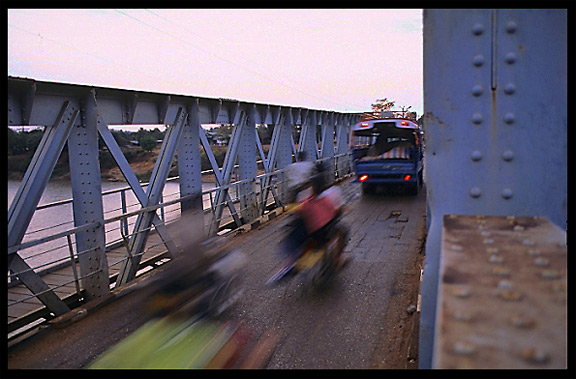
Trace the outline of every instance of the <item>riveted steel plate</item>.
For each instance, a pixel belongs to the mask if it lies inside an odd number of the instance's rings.
[[[434,351],[434,368],[567,368],[567,254],[565,233],[544,217],[478,216],[445,215],[443,219],[439,300]]]

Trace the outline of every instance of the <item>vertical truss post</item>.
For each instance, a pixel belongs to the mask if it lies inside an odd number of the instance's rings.
[[[332,183],[334,180],[334,172],[335,174],[333,156],[334,158],[334,112],[330,112],[324,116],[322,127],[322,135],[321,154],[321,158],[325,159],[324,163],[326,171],[326,179],[328,183]]]
[[[341,115],[337,115],[336,134],[336,155],[340,155],[345,153],[349,150],[348,145],[348,139],[350,120],[350,116]],[[345,157],[339,156],[336,163],[336,175],[340,178],[344,175],[348,173],[349,169],[349,158]]]
[[[306,152],[308,158],[306,159],[313,161],[319,157],[318,152],[318,144],[316,139],[316,135],[317,117],[316,111],[309,111],[307,116],[304,122],[303,120],[298,150]]]
[[[276,142],[277,143],[275,153],[276,168],[281,171],[293,162],[292,155],[292,148],[293,140],[291,131],[294,120],[291,108],[285,108],[282,113],[283,115],[283,122],[277,125],[278,131]],[[288,190],[286,181],[283,172],[278,174],[277,179],[279,183],[279,197],[282,204],[286,204],[287,202]]]
[[[257,157],[255,133],[256,110],[254,105],[248,105],[246,110],[247,114],[247,120],[240,137],[240,145],[238,149],[239,180],[249,181],[240,185],[239,189],[240,191],[241,213],[245,223],[250,222],[257,217],[257,200],[255,190],[255,179],[257,175]]]
[[[178,166],[180,193],[180,197],[192,196],[189,200],[184,200],[181,204],[181,213],[193,214],[192,217],[187,217],[187,222],[193,223],[188,226],[201,236],[204,235],[204,227],[202,203],[202,189],[201,162],[199,146],[200,146],[200,131],[199,104],[198,99],[194,99],[188,106],[188,118],[186,123],[183,128],[181,137],[178,144]]]
[[[81,100],[81,121],[76,123],[68,139],[69,162],[73,200],[74,223],[76,227],[95,222],[101,223],[98,227],[78,233],[76,237],[76,244],[82,280],[87,299],[97,298],[109,292],[109,283],[108,266],[105,254],[105,234],[103,216],[102,194],[99,160],[97,123],[98,119],[95,93],[92,88]]]

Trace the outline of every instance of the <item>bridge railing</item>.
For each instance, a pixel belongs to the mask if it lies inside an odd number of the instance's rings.
[[[181,210],[201,209],[204,195],[201,170],[200,147],[204,148],[213,171],[216,188],[207,195],[212,197],[211,220],[207,228],[210,235],[218,232],[224,216],[229,214],[237,225],[251,223],[258,214],[258,207],[248,206],[254,189],[259,171],[257,160],[261,158],[260,173],[270,174],[263,186],[268,189],[268,182],[278,184],[278,178],[272,172],[285,168],[299,151],[304,151],[313,159],[324,159],[347,153],[348,129],[357,119],[360,114],[244,102],[230,99],[216,99],[39,81],[8,77],[8,126],[36,125],[45,127],[42,139],[8,210],[8,271],[17,278],[55,315],[63,314],[70,309],[29,264],[20,247],[50,176],[65,146],[68,150],[71,186],[73,195],[71,211],[74,227],[89,225],[104,226],[82,229],[59,243],[63,246],[75,245],[75,251],[86,253],[77,255],[79,276],[86,299],[97,298],[108,294],[110,278],[105,248],[109,245],[105,221],[108,216],[103,206],[98,140],[103,141],[130,187],[130,191],[120,191],[122,211],[128,210],[128,193],[132,193],[137,200],[136,209],[144,209],[163,204],[164,188],[177,153],[178,184]],[[131,218],[117,219],[115,224],[128,245],[116,279],[116,285],[126,284],[135,277],[150,231],[154,229],[168,250],[168,257],[179,254],[164,223],[162,212],[168,213],[168,208],[159,207],[159,212],[139,212]],[[166,125],[166,133],[147,189],[140,183],[110,130],[110,125]],[[222,168],[217,163],[204,130],[204,125],[231,125],[232,133]],[[256,128],[257,124],[274,127],[269,152],[265,155]],[[194,222],[195,230],[204,228],[203,219],[198,216]],[[274,196],[276,189],[273,185],[268,191]],[[299,141],[293,139],[299,133]]]
[[[102,267],[80,275],[78,265],[79,259],[92,251],[77,251],[74,243],[77,233],[93,228],[104,228],[106,233],[107,251],[105,263],[108,267],[108,274],[115,273],[131,257],[123,254],[113,253],[114,248],[128,247],[129,240],[135,237],[137,233],[149,233],[155,230],[154,226],[132,233],[128,232],[135,222],[136,216],[149,212],[160,212],[163,225],[178,221],[181,215],[181,203],[191,196],[180,197],[179,191],[164,194],[164,200],[157,205],[141,208],[133,198],[131,204],[127,200],[127,192],[132,191],[129,186],[103,192],[104,204],[113,196],[120,196],[121,207],[107,207],[103,224],[93,223],[52,232],[47,228],[40,229],[48,236],[30,240],[9,248],[9,254],[18,250],[28,264],[30,270],[42,277],[58,272],[58,280],[52,279],[46,282],[49,287],[37,294],[22,295],[17,299],[11,299],[8,303],[9,313],[15,314],[10,309],[35,301],[40,295],[53,291],[70,303],[82,299],[84,294],[83,279],[103,271]],[[206,235],[224,233],[239,228],[242,224],[235,215],[245,213],[250,206],[259,217],[276,208],[284,206],[284,168],[268,173],[264,173],[251,180],[238,180],[226,186],[210,188],[202,191],[204,230]],[[138,255],[141,260],[139,275],[169,260],[165,245],[168,241],[156,240],[152,241],[148,240],[148,244]],[[342,179],[350,174],[350,163],[348,153],[318,160],[336,168],[333,174],[334,180]],[[63,214],[57,208],[69,207],[73,199],[67,199],[41,205],[36,210],[52,211],[56,214]],[[8,272],[8,287],[11,288],[22,283],[17,278],[27,272]],[[227,191],[230,195],[229,200],[219,203],[215,202],[217,191]],[[250,183],[254,191],[241,194],[239,187]],[[23,319],[8,326],[10,333],[22,325]],[[116,273],[110,276],[110,290],[116,286]],[[35,318],[49,318],[49,311],[36,313]],[[217,208],[229,206],[228,212],[221,212],[218,217]],[[72,224],[72,220],[58,224],[58,228]],[[217,230],[212,233],[210,228],[218,224]],[[167,181],[177,181],[179,177],[172,177]],[[212,174],[211,170],[205,170],[204,175]],[[177,246],[181,241],[172,240]],[[111,202],[117,204],[117,199]],[[146,254],[147,260],[142,259]]]

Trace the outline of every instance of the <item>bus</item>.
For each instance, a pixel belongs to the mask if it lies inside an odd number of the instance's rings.
[[[353,163],[356,178],[355,182],[361,182],[363,193],[373,193],[378,186],[385,185],[402,185],[409,194],[417,195],[423,183],[423,133],[421,128],[409,114],[404,113],[402,118],[397,116],[372,118],[363,120],[354,125],[351,130],[350,141]]]

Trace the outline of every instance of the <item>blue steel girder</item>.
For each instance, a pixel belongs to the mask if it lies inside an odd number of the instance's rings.
[[[199,103],[197,98],[188,105],[188,117],[187,122],[184,126],[177,150],[178,158],[178,168],[180,195],[182,197],[187,197],[189,198],[181,203],[181,211],[195,214],[189,218],[192,223],[189,227],[194,230],[200,235],[204,236],[204,228],[202,204],[202,183],[200,147],[200,132],[201,128],[199,113]]]
[[[324,115],[325,122],[323,122],[322,129],[322,136],[321,149],[320,154],[322,159],[324,159],[324,165],[326,172],[326,179],[328,183],[332,183],[334,179],[335,175],[335,170],[334,163],[333,159],[335,150],[334,147],[334,134],[335,116],[333,112],[329,112]]]
[[[142,207],[146,207],[147,200],[147,196],[138,179],[134,173],[109,129],[106,122],[99,115],[98,127],[98,131],[108,149],[121,171],[127,183],[128,183],[137,199]],[[172,258],[178,255],[177,249],[172,240],[172,237],[169,235],[163,220],[156,214],[154,214],[152,222]]]
[[[273,130],[270,147],[267,156],[264,154],[259,137],[256,132],[256,140],[262,159],[265,173],[273,172],[276,168],[277,152],[280,142],[281,136],[287,134],[281,132],[286,124],[283,114],[279,114],[279,118],[275,120],[276,122]],[[272,189],[271,185],[272,181],[272,176],[268,176],[262,179],[261,189],[262,193],[262,202],[259,213],[263,215],[266,205],[264,200],[268,198],[270,189]],[[278,195],[274,194],[278,206],[283,204]]]
[[[255,138],[256,132],[256,112],[255,105],[247,105],[245,110],[247,117],[244,127],[241,131],[241,135],[237,141],[240,145],[237,152],[239,181],[244,181],[239,187],[239,192],[242,218],[244,223],[249,223],[257,217],[257,211],[255,181],[257,174],[257,146]]]
[[[293,140],[291,130],[294,123],[293,112],[291,108],[285,108],[282,113],[281,122],[275,127],[273,136],[274,150],[271,150],[272,157],[268,157],[274,162],[269,171],[275,168],[281,170],[285,168],[293,162],[292,152]],[[286,183],[283,171],[277,175],[277,180],[279,191],[279,201],[283,204],[287,204],[287,192]]]
[[[242,129],[244,128],[246,121],[246,116],[243,111],[240,116],[239,123],[234,126],[230,139],[224,160],[221,172],[221,178],[220,187],[229,186],[237,157],[238,149],[242,135]],[[217,233],[221,218],[224,204],[224,199],[228,198],[228,187],[217,190],[215,196],[215,209],[213,213],[208,234],[210,237]]]
[[[182,139],[172,138],[172,148],[178,150],[181,194],[193,196],[183,201],[183,210],[196,206],[200,189],[199,144],[203,145],[214,170],[218,186],[230,185],[235,163],[238,157],[240,178],[254,182],[256,173],[257,139],[254,126],[260,124],[280,126],[277,153],[267,155],[269,169],[286,165],[295,149],[291,130],[298,124],[304,134],[297,148],[312,152],[310,159],[319,158],[315,127],[322,127],[326,111],[267,104],[246,103],[231,99],[221,99],[70,84],[9,77],[7,88],[8,124],[12,126],[23,125],[45,125],[44,145],[37,149],[40,158],[33,158],[38,165],[29,168],[20,190],[9,210],[9,246],[18,246],[27,228],[53,167],[61,152],[64,143],[75,144],[71,149],[71,177],[75,223],[80,227],[87,219],[102,222],[102,201],[98,153],[98,134],[102,137],[142,207],[149,205],[150,196],[161,196],[162,181],[149,184],[147,193],[143,190],[110,132],[107,126],[127,124],[166,124],[166,120],[174,120],[179,112],[189,113],[182,125]],[[89,296],[96,297],[109,290],[104,278],[106,269],[104,250],[105,242],[104,225],[79,234],[76,244]],[[229,157],[222,168],[217,167],[201,125],[216,123],[234,125],[238,136],[233,138],[229,148]],[[50,293],[31,269],[27,269],[33,279],[21,278],[36,293],[48,293],[37,296],[55,313],[60,313],[67,308],[59,307],[58,299],[50,306]],[[155,211],[145,216],[152,222],[173,256],[177,249]],[[221,212],[223,206],[228,206],[237,224],[241,223],[226,189],[217,191],[218,203],[216,211]],[[24,262],[17,254],[9,255],[11,272]],[[75,130],[75,136],[62,135],[61,124]],[[165,169],[170,165],[159,162],[171,154],[164,152],[156,165]],[[124,269],[122,276],[129,279],[134,267]],[[280,120],[283,113],[291,113],[292,121]],[[63,103],[75,108],[68,116]],[[243,189],[245,196],[254,192],[249,186]],[[164,175],[155,170],[154,178],[161,179]],[[255,215],[251,210],[245,217],[246,221]],[[327,139],[323,146],[326,151],[330,150]],[[351,123],[356,115],[348,114]]]
[[[167,130],[159,155],[152,173],[147,190],[147,200],[146,207],[157,205],[160,201],[162,194],[178,144],[184,124],[187,118],[187,112],[180,107],[176,115],[174,122]],[[118,274],[117,283],[121,285],[130,281],[135,277],[145,246],[149,234],[153,219],[156,214],[154,211],[139,214],[134,225],[133,235],[130,241],[128,249],[128,255],[121,268]]]
[[[347,172],[349,167],[349,161],[348,157],[343,157],[340,155],[348,153],[348,144],[349,136],[350,116],[349,115],[337,115],[336,128],[336,149],[335,154],[339,156],[336,160],[336,173],[340,178],[343,172]]]
[[[8,210],[8,247],[20,244],[23,238],[46,185],[66,142],[79,113],[78,107],[65,100],[53,126],[47,126],[40,143],[29,165],[21,183]],[[32,293],[36,295],[42,303],[56,315],[62,314],[69,310],[67,306],[17,253],[8,254],[7,266],[12,273],[17,275]]]
[[[319,158],[318,143],[316,139],[316,129],[318,124],[317,119],[317,111],[309,111],[305,120],[302,124],[302,128],[299,142],[298,151],[303,151],[307,154],[307,159],[313,161]]]
[[[567,10],[485,9],[481,10],[424,10],[424,128],[427,136],[426,153],[427,198],[430,222],[426,246],[426,259],[423,273],[420,333],[420,368],[431,368],[436,318],[437,291],[439,280],[442,223],[443,215],[544,216],[565,230],[567,214]]]
[[[218,166],[217,162],[212,151],[203,128],[199,128],[199,134],[200,140],[207,156],[211,166],[214,173],[216,185],[219,187],[224,185],[223,182],[222,170]],[[242,225],[238,215],[231,198],[228,192],[225,192],[223,196],[226,198],[224,200],[226,205],[229,209],[232,216],[234,220],[237,225]],[[218,224],[214,216],[210,223],[210,229],[208,233],[210,235],[216,232],[212,225],[216,228]],[[213,216],[215,213],[214,209]]]
[[[105,251],[105,238],[100,167],[99,162],[98,137],[97,123],[98,117],[94,90],[90,89],[78,100],[81,108],[80,118],[75,124],[68,138],[69,165],[73,200],[73,209],[74,223],[75,227],[97,222],[99,226],[76,234],[77,253],[83,285],[87,299],[93,299],[104,295],[109,292],[109,283],[108,266]]]

